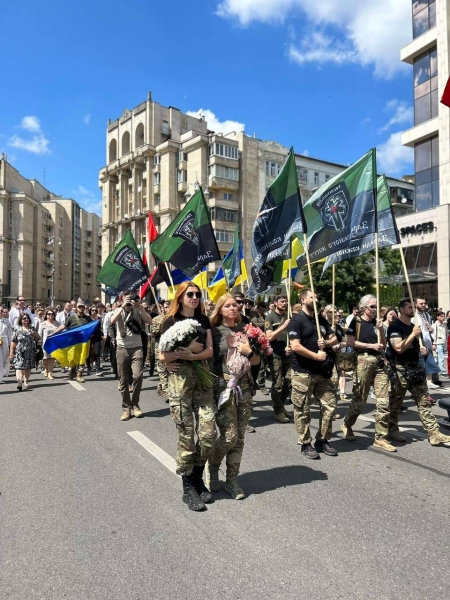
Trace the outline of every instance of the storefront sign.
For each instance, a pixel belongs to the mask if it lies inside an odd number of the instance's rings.
[[[404,237],[410,235],[422,234],[426,233],[430,233],[434,231],[434,224],[432,221],[420,224],[401,228],[400,231],[401,236]]]

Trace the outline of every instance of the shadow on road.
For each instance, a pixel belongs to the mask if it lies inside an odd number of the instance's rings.
[[[248,496],[263,493],[285,487],[310,483],[314,481],[324,481],[328,480],[327,474],[319,470],[313,469],[307,466],[299,465],[293,465],[289,466],[277,467],[267,470],[244,473],[239,476],[239,481]]]

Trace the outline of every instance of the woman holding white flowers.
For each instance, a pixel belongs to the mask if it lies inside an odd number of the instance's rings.
[[[212,502],[212,495],[203,484],[203,473],[205,464],[213,448],[216,434],[213,393],[212,388],[204,389],[197,377],[193,361],[205,361],[213,356],[213,349],[210,320],[202,313],[202,295],[199,287],[191,282],[184,282],[179,285],[175,296],[161,329],[162,337],[166,332],[170,336],[170,327],[185,320],[195,320],[199,326],[199,337],[186,347],[179,347],[175,352],[160,352],[160,359],[165,361],[169,370],[168,385],[171,416],[176,425],[178,434],[177,449],[177,474],[181,475],[183,483],[183,500],[192,511],[206,510],[205,503]]]
[[[226,457],[226,482],[223,489],[235,500],[245,499],[245,493],[239,485],[238,478],[244,445],[244,439],[247,425],[251,415],[252,401],[252,384],[250,372],[250,366],[259,364],[260,356],[253,353],[251,346],[245,337],[240,341],[239,336],[244,330],[237,303],[233,296],[226,294],[219,299],[211,316],[214,356],[213,370],[218,377],[216,385],[216,398],[219,408],[216,416],[216,420],[220,433],[207,464],[207,481],[212,492],[220,490],[219,468],[224,457]],[[239,371],[242,375],[238,378],[230,372],[230,365],[228,361],[230,348],[234,348],[230,353],[237,352],[243,357]]]

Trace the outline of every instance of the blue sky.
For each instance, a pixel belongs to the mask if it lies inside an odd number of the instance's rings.
[[[199,111],[211,117],[210,125],[230,120],[261,139],[272,139],[312,156],[345,164],[352,162],[373,146],[378,148],[378,169],[394,177],[413,171],[412,153],[400,145],[400,132],[412,125],[412,68],[399,62],[399,49],[411,40],[411,0],[379,0],[369,3],[358,0],[246,0],[130,0],[120,3],[114,0],[24,0],[2,4],[2,78],[0,100],[0,149],[24,176],[44,182],[52,192],[75,199],[88,210],[99,209],[98,171],[105,163],[106,120],[118,118],[126,106],[131,109],[144,100],[151,89],[155,101],[187,111]]]

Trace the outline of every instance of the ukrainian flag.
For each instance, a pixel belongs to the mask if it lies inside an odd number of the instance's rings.
[[[208,287],[208,293],[211,300],[216,303],[219,298],[228,292],[223,268],[222,266],[218,271]],[[239,242],[240,266],[240,273],[235,282],[234,287],[241,285],[248,280],[247,272],[241,242]],[[224,258],[223,263],[229,259],[233,252],[233,247]]]
[[[100,321],[96,321],[56,334],[47,338],[45,343],[43,349],[60,363],[62,367],[73,367],[77,365],[81,365],[85,363],[90,351],[90,340],[97,327],[99,327]]]

